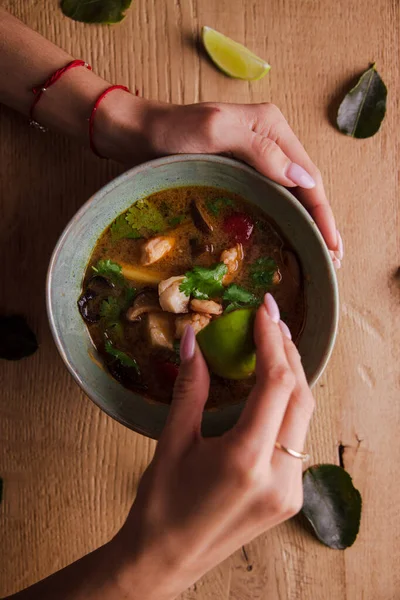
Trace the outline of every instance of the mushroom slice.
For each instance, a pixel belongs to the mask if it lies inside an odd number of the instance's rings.
[[[195,312],[211,315],[219,315],[223,313],[223,308],[221,304],[211,300],[203,300],[193,299],[190,304],[190,308]]]
[[[98,322],[100,319],[100,311],[101,303],[110,295],[114,294],[114,286],[112,282],[98,274],[89,280],[86,287],[78,299],[78,308],[81,315],[86,322],[92,324]]]
[[[213,231],[213,227],[207,214],[202,204],[198,199],[192,200],[190,208],[193,221],[198,230],[205,234],[209,234]]]
[[[140,261],[143,266],[148,266],[158,261],[162,258],[171,250],[175,243],[175,239],[170,237],[158,236],[150,239],[145,242],[142,247]]]
[[[209,324],[211,320],[211,316],[209,315],[198,313],[190,313],[190,314],[177,317],[175,323],[175,336],[177,339],[181,339],[185,330],[188,325],[192,326],[196,335],[205,327]]]
[[[190,238],[189,242],[191,253],[194,260],[203,254],[207,253],[211,255],[214,253],[214,245],[210,243],[203,243],[199,240],[195,238]]]
[[[131,307],[127,310],[126,317],[129,321],[135,321],[139,320],[141,316],[147,313],[154,312],[161,312],[162,310],[159,303],[158,296],[157,292],[153,289],[146,288],[139,292],[136,296]]]
[[[179,289],[181,284],[185,278],[184,276],[176,276],[160,282],[158,289],[159,293],[159,302],[163,310],[172,313],[187,313],[189,309],[189,297]]]
[[[166,348],[173,351],[174,333],[174,319],[171,314],[163,313],[155,313],[153,312],[148,314],[147,318],[148,336],[151,346],[160,348]]]

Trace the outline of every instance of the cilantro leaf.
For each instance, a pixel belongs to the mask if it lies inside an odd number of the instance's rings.
[[[109,278],[113,282],[119,284],[123,283],[122,269],[119,264],[114,262],[109,259],[102,259],[94,266],[92,266],[93,271],[97,274]]]
[[[269,257],[261,257],[250,265],[250,276],[253,282],[257,287],[262,288],[266,288],[270,287],[273,283],[273,279],[274,275],[277,270],[277,264],[273,258]]]
[[[235,284],[231,284],[225,291],[222,299],[230,303],[226,306],[225,312],[230,312],[239,308],[256,307],[260,306],[260,300],[254,295],[243,288]]]
[[[232,200],[228,198],[224,197],[219,197],[221,198],[217,198],[210,200],[208,200],[206,204],[208,211],[214,216],[218,216],[220,211],[223,207],[234,206],[234,204]]]
[[[103,300],[100,306],[100,315],[108,327],[115,326],[119,321],[122,308],[118,298],[111,296],[104,300]]]
[[[120,239],[137,239],[141,237],[137,230],[133,229],[131,225],[127,222],[126,213],[123,213],[116,218],[112,224],[110,228],[111,235],[112,241],[116,241]]]
[[[214,297],[222,296],[224,289],[222,284],[222,280],[228,269],[224,263],[219,263],[209,268],[197,266],[191,271],[187,272],[184,279],[179,288],[188,297],[192,296],[197,299],[208,299]]]
[[[122,351],[114,347],[108,339],[105,343],[105,348],[106,352],[112,356],[121,363],[122,366],[127,367],[131,367],[136,370],[139,375],[140,371],[138,364],[135,359],[132,358]]]
[[[157,233],[166,228],[166,223],[164,218],[160,211],[148,201],[143,199],[136,202],[126,213],[126,219],[128,223],[132,228],[134,232],[137,232],[137,237],[147,237],[153,233]]]
[[[178,215],[173,217],[168,220],[168,225],[172,227],[174,227],[180,224],[186,219],[186,215]]]
[[[132,287],[127,287],[125,295],[125,304],[126,308],[128,308],[133,300],[137,292],[138,291],[134,288]]]
[[[114,334],[120,337],[123,333],[121,321],[121,313],[129,307],[136,293],[135,289],[128,286],[120,297],[110,296],[101,302],[100,309],[100,316],[105,329],[113,329]]]

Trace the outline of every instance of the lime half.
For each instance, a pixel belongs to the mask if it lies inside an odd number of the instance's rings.
[[[246,379],[254,373],[256,364],[255,345],[253,339],[253,332],[255,313],[255,309],[240,309],[222,316],[212,322],[197,334],[197,340],[209,367],[215,374],[228,379]]]
[[[217,66],[221,70],[230,77],[246,80],[257,80],[263,77],[270,69],[270,65],[262,59],[251,52],[245,47],[213,29],[206,26],[202,30],[202,38],[203,44],[207,53],[211,59]]]

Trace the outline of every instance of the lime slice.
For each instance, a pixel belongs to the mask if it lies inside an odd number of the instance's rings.
[[[215,374],[228,379],[246,379],[254,373],[256,360],[253,333],[255,309],[241,309],[228,313],[213,321],[197,334],[197,340],[209,367]]]
[[[246,80],[257,80],[263,77],[271,68],[269,64],[251,52],[244,46],[236,42],[213,29],[205,26],[202,30],[202,40],[206,51],[211,59],[217,66],[221,70],[230,77]]]

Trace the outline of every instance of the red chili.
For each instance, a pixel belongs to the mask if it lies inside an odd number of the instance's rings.
[[[247,215],[243,213],[233,213],[225,219],[223,226],[225,232],[232,236],[232,241],[239,243],[244,244],[249,241],[254,229],[254,224],[251,218]]]
[[[178,375],[179,370],[178,366],[174,364],[169,362],[165,362],[158,360],[154,362],[157,375],[164,384],[169,386],[169,387],[173,388],[176,379]]]

